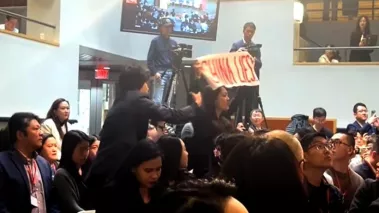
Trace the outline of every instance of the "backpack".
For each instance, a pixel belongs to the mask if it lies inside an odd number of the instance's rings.
[[[291,117],[291,121],[286,128],[286,132],[290,133],[291,134],[295,134],[295,132],[299,129],[303,128],[307,128],[311,127],[308,120],[309,120],[309,116],[304,115],[300,114],[297,114]]]

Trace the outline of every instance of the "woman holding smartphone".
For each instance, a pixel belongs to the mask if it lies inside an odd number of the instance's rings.
[[[369,20],[367,16],[360,16],[358,19],[355,31],[351,33],[350,40],[350,46],[355,47],[364,47],[369,46],[369,38],[371,34],[370,28],[370,24]],[[351,50],[350,54],[350,58],[349,61],[352,62],[371,62],[371,57],[370,55],[373,51],[373,49],[367,50],[369,49],[365,49],[363,50]]]

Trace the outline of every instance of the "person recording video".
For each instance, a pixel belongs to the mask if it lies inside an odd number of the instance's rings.
[[[151,75],[154,79],[153,91],[152,98],[155,103],[159,104],[163,104],[165,98],[170,91],[169,87],[171,79],[173,76],[173,54],[171,50],[177,47],[177,42],[170,37],[173,30],[173,21],[169,18],[161,18],[159,21],[159,27],[160,35],[153,39],[151,42],[147,58],[147,64]]]
[[[259,80],[260,72],[260,68],[262,67],[260,47],[262,45],[257,45],[251,41],[256,31],[256,25],[252,22],[246,22],[243,27],[243,38],[233,43],[230,52],[247,51],[251,54],[255,61],[255,65],[254,69]],[[243,116],[246,120],[241,122],[247,123],[249,119],[250,115],[249,113],[254,109],[258,109],[259,86],[252,87],[246,86],[242,86],[237,89],[237,92],[234,103],[233,101],[230,107],[230,112],[236,112],[239,106],[241,110],[244,102],[245,109]],[[239,123],[241,120],[241,113],[235,117]]]

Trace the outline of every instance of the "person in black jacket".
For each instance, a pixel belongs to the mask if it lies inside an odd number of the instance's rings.
[[[62,143],[62,157],[58,169],[54,178],[54,192],[62,213],[76,213],[82,211],[91,209],[90,201],[89,201],[87,188],[84,183],[81,168],[85,163],[89,154],[89,144],[92,139],[86,133],[76,130],[72,130],[65,134]]]
[[[91,194],[96,198],[97,194],[97,190],[104,186],[107,182],[111,181],[117,171],[133,146],[139,141],[147,137],[148,123],[149,119],[161,121],[166,121],[173,124],[184,123],[194,116],[202,103],[202,99],[200,94],[193,94],[194,104],[178,110],[165,107],[154,103],[148,96],[149,89],[147,84],[148,78],[147,72],[140,67],[130,67],[120,75],[117,87],[116,99],[112,108],[110,109],[100,134],[101,142],[96,158],[93,162],[92,167],[89,172],[87,179],[87,186],[91,189]]]
[[[369,46],[369,37],[371,33],[370,30],[370,24],[369,20],[367,16],[360,16],[357,22],[355,31],[351,33],[350,40],[350,46],[355,47],[362,47]],[[373,51],[373,49],[368,49],[370,50],[365,49],[367,50],[351,50],[350,54],[350,58],[349,61],[352,62],[371,62],[371,57],[370,55]]]
[[[352,202],[350,208],[349,213],[358,213],[375,212],[370,210],[372,209],[370,208],[377,208],[378,203],[379,199],[379,184],[378,180],[368,179],[367,179],[361,187],[362,188],[358,189]]]

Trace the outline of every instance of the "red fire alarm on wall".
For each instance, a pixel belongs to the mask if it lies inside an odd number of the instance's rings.
[[[109,78],[109,67],[105,67],[104,65],[98,65],[96,69],[95,70],[95,79],[100,80],[108,80]]]

